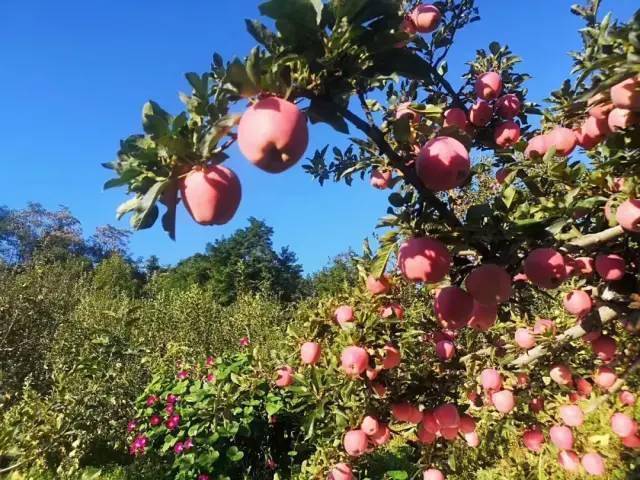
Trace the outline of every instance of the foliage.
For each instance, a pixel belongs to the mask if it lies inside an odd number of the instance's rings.
[[[167,464],[167,478],[185,479],[204,474],[222,478],[242,478],[251,479],[272,478],[276,465],[286,470],[291,460],[288,455],[294,434],[293,425],[287,424],[277,415],[282,406],[282,400],[270,392],[268,374],[249,348],[242,352],[222,358],[209,357],[206,361],[180,364],[178,373],[172,378],[161,376],[155,377],[138,400],[135,424],[130,434],[131,450],[134,455],[142,455],[147,452],[152,459],[157,457]]]
[[[229,304],[244,292],[260,291],[278,296],[285,301],[291,301],[299,295],[303,286],[302,267],[298,264],[295,253],[285,246],[277,253],[272,244],[273,229],[260,220],[249,218],[249,224],[246,228],[237,230],[232,236],[217,240],[212,244],[208,244],[204,254],[198,254],[181,261],[177,266],[156,280],[165,288],[183,289],[195,284],[207,286],[220,304]]]

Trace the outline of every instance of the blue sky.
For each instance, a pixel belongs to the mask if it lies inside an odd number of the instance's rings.
[[[244,55],[255,43],[244,29],[244,18],[258,18],[257,0],[61,0],[4,0],[0,4],[0,161],[2,165],[0,204],[22,209],[28,201],[37,201],[52,209],[65,204],[81,220],[87,234],[106,222],[126,227],[126,221],[115,223],[115,207],[125,199],[123,190],[102,191],[101,186],[110,176],[99,164],[113,159],[120,139],[140,130],[140,110],[146,99],[153,99],[174,113],[181,107],[176,93],[188,89],[183,73],[207,71],[214,50],[227,58]],[[351,247],[358,249],[386,208],[386,194],[370,188],[367,182],[349,186],[330,184],[320,187],[299,166],[276,177],[252,168],[234,148],[229,164],[238,174],[243,185],[243,202],[234,220],[222,227],[201,227],[194,224],[183,210],[179,212],[177,242],[170,241],[159,227],[134,234],[131,246],[134,256],[158,255],[163,263],[172,263],[204,248],[206,244],[245,225],[248,216],[259,217],[275,228],[275,245],[288,245],[296,252],[308,273],[322,267],[331,257]],[[449,58],[451,82],[455,84],[476,50],[494,40],[507,44],[525,60],[521,68],[535,77],[528,84],[531,100],[540,101],[552,90],[558,87],[571,68],[567,51],[579,48],[578,19],[568,12],[573,0],[523,0],[513,1],[477,0],[482,19],[462,32]],[[309,152],[328,143],[345,142],[326,127],[312,127]],[[626,21],[637,7],[637,0],[604,0],[604,10],[612,9],[616,16]]]

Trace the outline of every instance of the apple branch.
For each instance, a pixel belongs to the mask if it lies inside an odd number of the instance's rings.
[[[589,333],[585,328],[599,321],[603,324],[612,321],[620,316],[620,311],[605,305],[598,308],[589,315],[586,320],[575,326],[568,329],[564,332],[554,338],[553,345],[560,345],[566,342],[580,338]],[[510,363],[511,366],[520,367],[533,363],[549,352],[550,347],[545,345],[539,345],[529,350]]]
[[[332,102],[331,106],[337,110],[341,115],[371,139],[377,146],[382,154],[386,155],[392,162],[395,168],[401,171],[406,181],[414,187],[419,192],[426,202],[435,208],[441,216],[451,228],[457,228],[462,225],[460,221],[447,206],[444,202],[437,197],[432,191],[424,187],[414,171],[405,165],[404,159],[396,153],[386,140],[384,134],[378,127],[370,125],[364,120],[346,108]]]
[[[598,398],[596,401],[588,405],[584,413],[590,413],[596,410],[608,400],[611,395],[616,393],[621,389],[625,382],[626,378],[636,370],[640,368],[640,356],[634,360],[634,361],[607,391],[607,393]]]
[[[603,231],[582,236],[568,243],[566,247],[587,248],[595,247],[614,239],[624,234],[624,229],[620,226],[616,226]]]

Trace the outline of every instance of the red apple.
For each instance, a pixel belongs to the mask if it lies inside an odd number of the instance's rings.
[[[507,302],[512,295],[511,278],[507,271],[503,267],[493,264],[484,264],[474,269],[467,277],[465,281],[465,286],[467,290],[474,298],[478,302],[484,304],[493,304]]]
[[[372,173],[370,183],[373,187],[381,190],[389,188],[389,183],[392,178],[392,174],[390,170],[385,170],[375,169]]]
[[[421,4],[414,8],[410,15],[413,24],[417,32],[422,33],[429,33],[436,30],[441,20],[441,13],[439,9],[433,5],[425,4]]]
[[[405,278],[411,281],[417,282],[436,283],[440,281],[448,274],[452,260],[450,255],[445,245],[438,240],[428,237],[422,237],[409,239],[402,244],[399,250],[398,259],[398,264]]]
[[[469,119],[472,124],[476,126],[481,127],[487,125],[490,121],[493,115],[493,108],[490,103],[484,100],[477,100],[475,104],[471,108],[469,112]]]
[[[520,126],[512,120],[507,120],[496,127],[494,134],[494,141],[499,148],[509,148],[516,144],[520,138],[521,131],[520,130]]]
[[[180,192],[186,208],[194,220],[201,225],[220,225],[225,224],[231,220],[237,211],[241,198],[241,186],[238,178],[232,170],[220,165],[216,165],[208,167],[196,167],[180,180]]]
[[[368,445],[368,438],[366,434],[360,429],[351,430],[346,433],[344,437],[343,442],[344,447],[347,454],[354,457],[358,457],[366,453]]]
[[[545,134],[540,134],[530,139],[524,153],[526,158],[530,160],[540,158],[545,155],[549,148],[548,136]]]
[[[548,147],[556,147],[556,156],[567,156],[571,154],[575,148],[577,143],[577,139],[574,132],[569,128],[557,126],[552,131],[547,134]]]
[[[593,302],[590,295],[581,290],[573,290],[565,295],[563,301],[564,308],[571,314],[579,318],[586,316],[593,308]]]
[[[636,112],[627,109],[615,108],[609,113],[608,120],[608,125],[611,132],[619,132],[627,129],[638,123],[640,120],[640,115]]]
[[[445,328],[459,329],[465,326],[469,320],[472,314],[474,306],[473,298],[466,292],[458,287],[452,286],[436,290],[434,305],[434,310],[439,323]]]
[[[636,111],[640,110],[640,76],[636,76],[627,79],[613,86],[610,91],[611,99],[615,107]]]
[[[313,365],[317,363],[320,358],[321,354],[321,348],[319,344],[315,342],[305,342],[301,347],[301,357],[302,363],[307,364]]]
[[[556,447],[562,450],[571,450],[573,447],[574,439],[572,431],[568,426],[555,425],[550,429],[549,433],[551,441]]]
[[[534,428],[527,430],[523,433],[522,440],[526,448],[534,452],[538,453],[542,451],[542,447],[545,442],[544,436],[542,432],[537,428]]]
[[[597,119],[602,120],[606,120],[610,111],[614,108],[613,104],[609,103],[608,100],[603,93],[599,93],[589,99],[588,104],[589,108],[588,111],[591,116]]]
[[[461,130],[466,131],[469,126],[467,118],[465,111],[459,108],[452,108],[444,111],[444,118],[443,127],[456,127]]]
[[[623,258],[618,255],[612,254],[600,254],[596,257],[595,264],[596,271],[604,281],[616,281],[622,279],[625,273],[626,266]]]
[[[351,376],[357,376],[363,373],[369,365],[369,356],[366,350],[357,346],[349,346],[342,351],[341,358],[341,364],[344,371]]]
[[[474,300],[472,313],[466,325],[478,331],[487,331],[494,325],[497,318],[498,308],[496,304],[482,304]]]
[[[539,287],[547,289],[557,288],[567,277],[566,268],[563,256],[555,250],[550,248],[539,248],[532,251],[527,257],[524,263],[524,271],[530,281]]]
[[[423,146],[416,160],[416,172],[424,186],[433,191],[446,191],[463,185],[470,173],[470,161],[468,152],[462,143],[452,137],[440,136],[432,139]]]
[[[599,386],[604,389],[608,389],[614,385],[617,379],[617,376],[615,372],[612,368],[605,366],[600,366],[596,371],[594,375],[594,382]]]
[[[636,233],[640,233],[640,200],[635,199],[631,199],[620,204],[616,211],[616,219],[618,222],[625,230]]]
[[[373,275],[369,275],[366,281],[366,287],[370,294],[375,296],[384,294],[388,293],[391,288],[391,285],[388,278],[384,275],[379,278],[374,277]]]
[[[305,153],[308,143],[308,132],[306,115],[294,104],[286,100],[275,97],[267,97],[255,103],[243,114],[238,127],[238,145],[243,155],[252,163],[263,170],[270,173],[280,173],[295,165]]]
[[[480,98],[486,100],[492,100],[497,98],[501,94],[503,85],[502,80],[499,74],[495,72],[488,72],[481,75],[476,79],[475,88],[476,95]]]
[[[508,119],[512,119],[520,113],[521,107],[521,102],[517,95],[513,94],[507,94],[500,97],[496,102],[496,108],[499,115],[504,118]]]

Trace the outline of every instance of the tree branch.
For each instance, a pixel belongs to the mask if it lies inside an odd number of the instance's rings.
[[[423,185],[412,168],[406,166],[404,160],[389,144],[386,140],[383,133],[378,127],[370,125],[347,108],[334,103],[330,104],[346,119],[371,139],[377,146],[382,154],[386,155],[391,161],[396,169],[401,171],[407,182],[413,186],[418,191],[428,204],[434,207],[445,221],[449,227],[456,228],[462,225],[460,221],[451,211],[444,202],[437,197],[434,193]]]
[[[374,119],[368,106],[366,100],[364,93],[360,92],[359,91],[358,96],[359,100],[367,118],[368,123],[372,128],[375,124]]]
[[[624,234],[624,229],[620,226],[616,226],[597,233],[585,235],[569,242],[566,246],[569,248],[573,247],[578,248],[591,248],[614,239]]]
[[[589,332],[586,328],[599,322],[603,324],[612,321],[620,316],[619,310],[606,306],[601,306],[595,310],[583,321],[577,325],[556,336],[553,341],[553,345],[559,345],[571,340],[574,340],[582,337]],[[529,350],[510,363],[511,366],[520,367],[530,364],[534,362],[549,352],[550,348],[544,345],[540,345]]]

